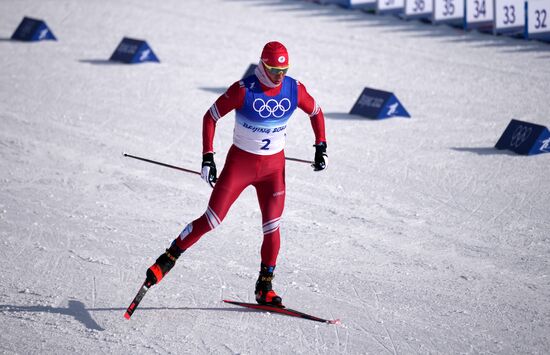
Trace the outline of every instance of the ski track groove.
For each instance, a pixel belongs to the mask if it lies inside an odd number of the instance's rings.
[[[389,348],[385,343],[380,340],[369,330],[365,327],[358,323],[354,322],[358,328],[359,328],[364,331],[363,332],[367,334],[371,337],[383,348],[389,353],[392,353],[392,349]]]
[[[299,324],[298,328],[300,333],[299,336],[300,344],[303,350],[308,348],[304,341],[304,334],[303,330]]]
[[[94,275],[93,277],[92,292],[92,308],[95,308],[96,301],[97,295],[96,279]]]
[[[479,187],[479,183],[474,185],[474,190],[469,196],[468,201],[479,200],[478,205],[472,210],[470,212],[464,219],[464,223],[471,221],[474,216],[478,213],[482,206],[486,205],[490,199],[490,195],[489,197],[485,193],[485,199],[481,201],[481,198],[470,198],[473,196],[475,191],[477,191]],[[491,169],[489,175],[485,177],[484,181],[494,181],[496,176],[497,178],[501,174],[503,162],[500,161],[497,169]],[[471,180],[476,181],[478,180],[475,180],[471,176]]]
[[[446,175],[444,180],[443,189],[443,190],[447,196],[447,203],[453,202],[450,206],[451,207],[455,207],[459,209],[464,210],[464,208],[461,203],[459,203],[455,196],[455,192],[454,194],[453,191],[450,187],[454,185],[453,183],[452,185],[452,178],[450,178],[450,175]],[[448,182],[450,181],[451,183]]]
[[[318,354],[320,354],[320,350],[319,349],[320,347],[327,348],[328,348],[326,340],[320,333],[320,327],[316,325],[314,326],[315,330],[315,349]],[[338,349],[338,341],[336,344],[336,345]]]
[[[28,232],[24,232],[24,237],[22,245],[14,246],[15,252],[15,259],[21,258],[19,257],[24,253],[22,252],[26,252],[32,248],[32,242],[37,239],[34,235],[37,233],[35,228],[33,228],[34,224],[30,216],[24,215],[27,220],[24,224],[29,228]]]
[[[334,331],[336,335],[336,337],[338,341],[339,353],[342,354],[346,354],[347,352],[349,341],[349,330],[348,332],[346,328],[345,341],[342,345],[344,350],[340,350],[341,344],[341,339],[339,334],[339,330],[344,328],[337,325],[334,325]],[[331,311],[331,315],[332,319],[335,319],[333,315]]]
[[[380,304],[378,295],[375,289],[372,285],[371,283],[367,283],[369,288],[370,288],[374,295],[376,300],[376,308],[377,312],[376,316],[377,320],[382,326],[390,342],[393,352],[394,355],[397,355],[397,352],[393,338],[392,338],[390,333],[384,323],[382,319],[380,319],[380,311],[379,313],[380,308]]]
[[[343,352],[340,349],[341,340],[338,332],[335,326],[334,328],[334,332],[336,340],[336,342],[337,352],[341,354]],[[316,328],[317,333],[318,332],[318,328]]]
[[[387,351],[392,354],[392,350],[388,347],[387,347],[385,343],[380,340],[369,330],[365,328],[365,327],[358,323],[355,324],[360,328],[360,329],[374,340]],[[366,306],[365,308],[364,302],[359,295],[356,288],[352,284],[352,288],[354,292],[357,299],[358,299],[362,309],[364,313],[369,315],[369,317],[377,323],[380,323],[375,319],[374,319],[370,316],[370,312],[368,310]],[[376,297],[376,308],[378,308],[378,301]]]
[[[300,332],[300,337],[303,348],[307,350],[311,350],[313,348],[315,351],[315,353],[320,354],[319,347],[314,343],[320,343],[318,336],[319,336],[318,331],[317,329],[316,332],[315,337],[311,345],[309,341],[308,341],[306,333],[303,328],[302,325],[299,325],[298,328]]]
[[[518,207],[513,208],[512,207],[512,211],[513,211],[524,218],[522,219],[527,219],[527,218],[523,212],[522,213],[520,208],[517,208],[519,207],[523,207],[528,197],[530,201],[530,197],[528,193],[524,193],[521,198],[521,199],[522,200],[515,204]]]
[[[134,193],[137,194],[137,191],[129,185],[130,184],[126,182],[122,182],[123,187],[124,186]]]
[[[158,353],[166,354],[170,354],[171,352],[167,347],[162,344],[166,344],[165,343],[164,339],[158,339],[158,337],[155,341],[155,352]],[[150,345],[146,343],[144,343],[148,340],[146,338],[140,337],[141,340],[142,338],[143,346],[145,349],[149,350]],[[158,351],[159,348],[163,351],[161,352]]]
[[[479,211],[482,206],[486,204],[486,201],[480,201],[477,205],[477,206],[472,209],[468,215],[464,219],[464,223],[471,221],[471,220],[475,214]]]
[[[525,208],[524,208],[525,202],[526,199],[531,200],[531,199],[533,195],[526,194],[524,198],[522,200],[522,206],[518,206],[515,208],[513,208],[513,211],[523,218],[523,220],[527,220],[531,219],[530,213],[528,214],[522,211],[522,209],[528,209],[529,207],[529,205],[525,206]]]
[[[469,201],[474,201],[477,199],[473,198],[473,197],[476,191],[477,184],[474,183],[475,180],[473,176],[470,176],[467,181],[463,189],[461,190],[460,195],[464,200]],[[464,206],[464,210],[468,211],[470,210],[469,206]]]
[[[191,286],[190,288],[192,301],[195,307],[198,307],[198,304],[196,296],[194,289],[195,288]]]
[[[513,205],[515,200],[515,196],[511,196],[508,202],[498,213],[494,214],[492,218],[490,218],[488,222],[492,223],[491,224],[496,222],[496,220],[508,210],[509,210],[512,205]]]
[[[246,312],[242,312],[241,314],[240,321],[241,327],[243,331],[244,334],[249,333],[244,330],[249,329],[250,317],[250,315]],[[247,349],[249,345],[248,337],[243,337],[243,349]]]
[[[223,280],[220,275],[218,270],[218,272],[216,272],[216,277],[218,278],[219,286],[220,286],[219,288],[220,292],[219,299],[222,300],[224,299],[224,290],[225,286],[223,282]]]
[[[222,347],[226,348],[231,354],[239,354],[239,352],[238,352],[233,349],[228,345],[225,343],[221,345],[223,346]]]
[[[304,274],[309,280],[311,285],[319,287],[313,280],[315,280],[308,274],[310,273],[305,272]],[[338,333],[336,333],[336,347],[339,348],[340,341],[339,340]],[[317,353],[319,351],[317,347],[316,349]],[[317,333],[319,336],[318,331],[318,327],[317,329]],[[325,347],[326,345],[326,340],[325,342]],[[303,331],[302,332],[303,334]]]

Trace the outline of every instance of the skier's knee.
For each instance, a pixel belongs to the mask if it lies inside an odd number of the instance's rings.
[[[204,215],[211,229],[215,228],[220,224],[222,220],[210,206],[209,205]]]

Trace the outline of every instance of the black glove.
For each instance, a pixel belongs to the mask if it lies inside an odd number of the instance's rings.
[[[214,153],[207,153],[203,155],[201,174],[201,178],[211,186],[213,187],[217,180],[217,171],[216,166],[214,160]]]
[[[318,144],[314,145],[315,149],[316,149],[315,153],[314,164],[311,164],[315,171],[320,171],[326,169],[328,165],[328,157],[326,152],[327,144],[326,142],[321,142]]]

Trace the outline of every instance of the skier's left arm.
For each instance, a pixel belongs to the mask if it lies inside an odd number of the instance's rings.
[[[312,165],[315,171],[325,170],[328,165],[328,157],[326,152],[327,144],[325,134],[325,122],[322,110],[313,97],[308,93],[306,88],[302,83],[298,82],[298,107],[310,117],[310,122],[315,135],[315,161]]]

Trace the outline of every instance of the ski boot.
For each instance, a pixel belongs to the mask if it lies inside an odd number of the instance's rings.
[[[282,302],[282,298],[275,293],[272,288],[272,280],[274,277],[273,273],[275,266],[269,267],[262,264],[258,279],[256,283],[255,290],[255,295],[257,303],[263,305],[269,305],[284,308]]]
[[[166,249],[166,252],[159,256],[155,262],[152,266],[148,268],[146,275],[146,282],[151,286],[156,284],[160,282],[165,275],[174,267],[176,261],[184,250],[182,250],[173,242],[170,248]]]

